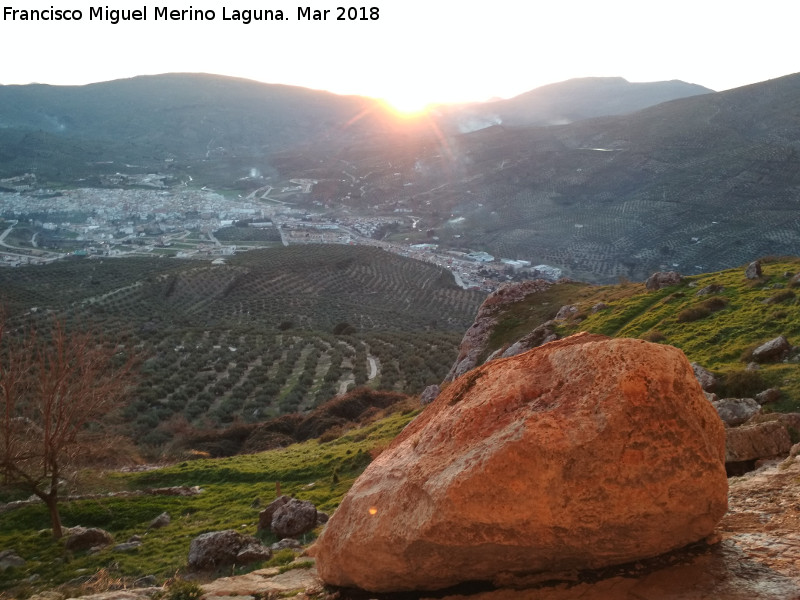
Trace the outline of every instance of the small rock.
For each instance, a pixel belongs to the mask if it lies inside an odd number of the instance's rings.
[[[435,384],[426,387],[423,391],[420,397],[420,404],[423,406],[430,404],[441,392],[440,386]]]
[[[709,392],[713,391],[717,383],[715,376],[709,371],[697,363],[691,363],[691,365],[695,375],[703,390]]]
[[[5,550],[0,552],[0,573],[8,569],[8,568],[25,566],[26,561],[20,557],[12,550]]]
[[[104,530],[97,528],[93,528],[75,527],[70,530],[71,532],[65,542],[65,549],[73,551],[87,550],[94,548],[101,548],[112,544],[114,540],[110,533]]]
[[[762,271],[761,262],[757,260],[757,261],[752,262],[746,267],[745,272],[745,277],[750,280],[757,279],[762,277]]]
[[[651,275],[646,281],[646,289],[649,291],[656,291],[669,286],[681,283],[682,279],[681,275],[675,271],[670,271],[666,272],[657,272]]]
[[[591,307],[591,312],[592,314],[596,313],[600,311],[608,308],[608,305],[603,302],[600,302]]]
[[[117,545],[113,547],[113,551],[120,552],[129,552],[137,549],[143,544],[140,542],[125,542]]]
[[[277,552],[284,549],[289,549],[298,550],[302,549],[302,544],[298,540],[291,538],[285,538],[271,545],[270,548],[273,552]]]
[[[755,399],[758,403],[762,405],[780,400],[782,394],[780,388],[770,388],[761,392],[756,395]]]
[[[555,321],[564,321],[569,319],[573,317],[578,314],[579,310],[577,306],[573,305],[566,305],[561,307],[554,318]]]
[[[756,371],[761,369],[761,366],[757,363],[752,361],[747,364],[746,369],[748,371]]]
[[[289,538],[304,534],[314,529],[317,525],[317,511],[314,505],[308,501],[302,501],[292,497],[290,500],[275,510],[271,523],[271,530],[280,538]]]
[[[760,412],[761,406],[753,398],[725,398],[712,403],[724,423],[730,427],[742,424]]]
[[[156,529],[165,527],[170,524],[171,520],[170,516],[167,512],[163,512],[149,523],[148,529]]]
[[[259,514],[259,518],[258,531],[266,530],[270,530],[273,516],[276,510],[287,503],[291,498],[290,496],[282,495],[277,498],[272,502],[263,510]]]
[[[724,286],[717,284],[710,284],[696,292],[695,296],[701,296],[719,293],[724,290]]]
[[[63,600],[67,597],[63,593],[53,590],[44,591],[34,595],[28,598],[28,600]]]
[[[156,586],[157,580],[155,576],[151,575],[147,575],[139,578],[134,581],[134,586],[139,588],[144,587],[151,587]]]
[[[270,559],[272,555],[271,549],[256,541],[256,543],[247,544],[236,554],[236,563],[239,564],[253,564],[252,563],[265,561]]]
[[[326,523],[329,519],[330,518],[328,514],[320,511],[317,511],[317,525],[322,525]]]
[[[788,356],[792,348],[786,337],[781,335],[757,347],[752,353],[753,360],[760,363],[765,362],[776,362]]]

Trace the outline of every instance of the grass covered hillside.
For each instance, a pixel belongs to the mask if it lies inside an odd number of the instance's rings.
[[[800,259],[794,258],[762,259],[763,277],[751,280],[744,276],[744,267],[684,278],[681,284],[648,293],[643,283],[622,283],[618,285],[596,286],[573,282],[554,285],[546,292],[534,294],[504,310],[489,340],[485,355],[514,342],[548,319],[552,319],[563,305],[575,305],[579,311],[558,325],[557,332],[562,335],[585,331],[616,337],[633,337],[676,346],[684,351],[689,360],[700,364],[721,377],[720,396],[750,396],[770,386],[782,389],[782,401],[768,406],[775,410],[800,410],[800,364],[792,361],[761,365],[758,370],[747,370],[751,351],[759,345],[782,334],[794,345],[800,345],[800,280],[794,276],[800,272]],[[602,302],[605,308],[592,309]]]
[[[412,394],[442,380],[454,358],[460,336],[471,322],[484,294],[460,289],[446,270],[367,247],[304,245],[250,252],[229,258],[226,265],[171,259],[78,259],[39,267],[0,270],[0,305],[4,306],[10,326],[31,322],[45,330],[53,314],[69,328],[94,330],[100,338],[134,348],[142,358],[138,387],[121,416],[128,434],[156,452],[186,425],[201,429],[225,427],[234,422],[257,423],[282,414],[308,410],[353,387],[363,386]]]
[[[146,575],[154,576],[158,585],[185,573],[190,541],[204,532],[232,529],[251,535],[256,535],[259,511],[275,498],[276,483],[280,482],[282,493],[313,502],[320,511],[331,512],[366,466],[402,429],[417,412],[401,404],[392,411],[375,413],[373,422],[352,430],[331,441],[314,440],[267,452],[220,459],[203,459],[179,463],[169,467],[137,473],[105,472],[84,473],[78,480],[78,492],[86,496],[98,491],[96,496],[62,502],[61,510],[64,526],[99,527],[111,533],[117,545],[138,534],[142,544],[133,551],[121,551],[109,546],[98,552],[65,550],[64,540],[54,540],[49,530],[43,530],[48,522],[47,509],[40,503],[8,510],[0,505],[0,548],[12,550],[27,563],[0,571],[0,600],[26,598],[38,591],[58,589],[70,598],[114,587],[134,587],[134,581]],[[132,492],[174,486],[199,486],[199,493],[183,496],[146,493],[137,495],[109,495],[109,491]],[[171,524],[161,529],[148,529],[149,523],[163,512],[170,514]],[[223,572],[204,574],[209,578],[241,573],[243,569],[227,567]],[[264,532],[261,539],[268,544],[277,541],[270,532]],[[310,542],[316,534],[310,533],[303,541]],[[246,570],[265,566],[257,563]]]

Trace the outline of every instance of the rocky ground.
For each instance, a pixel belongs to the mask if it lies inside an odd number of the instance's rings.
[[[717,539],[711,546],[699,547],[644,564],[636,564],[608,571],[609,576],[602,579],[583,574],[574,581],[546,584],[526,589],[500,589],[467,595],[463,593],[446,596],[446,600],[613,600],[800,600],[800,458],[789,458],[784,461],[770,463],[748,474],[730,480],[729,509],[717,528]],[[203,586],[205,600],[253,600],[271,598],[347,598],[349,594],[324,589],[313,567],[279,573],[278,569],[261,569],[245,575],[218,579]],[[147,588],[138,590],[122,590],[84,597],[80,600],[147,600],[156,597],[161,588]],[[63,596],[52,593],[40,596],[37,600],[63,600]]]

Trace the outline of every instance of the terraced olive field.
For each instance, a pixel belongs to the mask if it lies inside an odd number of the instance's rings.
[[[176,427],[186,423],[213,428],[239,421],[256,422],[281,414],[310,409],[352,387],[363,385],[412,394],[442,380],[454,358],[459,340],[471,322],[484,294],[458,288],[449,273],[432,265],[365,247],[303,245],[254,251],[229,258],[226,265],[162,258],[78,259],[37,267],[0,270],[0,298],[12,327],[29,321],[42,328],[53,314],[71,328],[92,329],[108,341],[135,348],[143,358],[140,383],[122,416],[141,446],[157,448],[170,440]]]

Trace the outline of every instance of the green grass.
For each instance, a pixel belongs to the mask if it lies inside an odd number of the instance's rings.
[[[762,261],[764,276],[759,280],[746,280],[743,268],[687,277],[681,284],[648,293],[643,284],[624,283],[619,285],[594,286],[574,283],[555,285],[546,292],[532,295],[525,300],[509,307],[498,317],[498,325],[490,338],[485,354],[512,343],[555,314],[562,304],[578,305],[578,317],[559,325],[561,336],[584,331],[616,337],[630,337],[655,340],[681,348],[691,361],[699,363],[720,375],[735,374],[745,368],[748,352],[760,344],[783,334],[795,345],[800,344],[800,304],[795,294],[790,294],[789,279],[784,274],[800,271],[800,258],[770,258]],[[800,364],[779,364],[762,365],[760,373],[764,386],[780,387],[785,397],[767,410],[800,410]],[[697,296],[697,292],[713,284],[722,288],[707,295]],[[608,307],[592,314],[591,307],[601,301]]]
[[[132,553],[114,552],[110,547],[94,554],[66,551],[62,542],[54,541],[46,527],[49,522],[45,508],[39,505],[22,508],[0,515],[0,548],[13,550],[27,561],[25,566],[0,572],[0,593],[22,595],[26,588],[20,584],[33,575],[40,577],[29,590],[51,588],[65,584],[81,574],[92,574],[107,568],[118,577],[130,580],[145,575],[155,575],[161,582],[185,569],[190,541],[200,533],[233,528],[247,534],[256,534],[259,511],[275,498],[276,482],[280,482],[282,492],[314,503],[320,511],[330,512],[337,506],[355,479],[371,460],[371,455],[389,443],[417,412],[395,413],[370,425],[354,430],[331,442],[323,443],[315,440],[278,450],[223,459],[207,459],[185,462],[157,470],[137,474],[107,473],[108,487],[134,489],[185,485],[202,487],[201,494],[185,497],[152,495],[132,497],[109,497],[63,503],[61,509],[64,526],[100,527],[112,533],[117,543],[124,542],[133,535],[142,535],[142,545]],[[166,528],[147,531],[147,526],[157,516],[166,510],[173,520]],[[277,541],[265,534],[265,542]],[[310,542],[315,534],[308,534],[305,541]],[[258,497],[258,507],[252,507]]]

